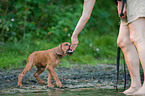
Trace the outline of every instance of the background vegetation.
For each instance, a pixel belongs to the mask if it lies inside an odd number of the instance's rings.
[[[0,69],[5,68],[5,69],[9,68],[13,68],[22,67],[25,65],[27,57],[34,51],[40,50],[44,50],[52,48],[57,46],[63,42],[70,42],[71,35],[81,15],[82,11],[83,4],[83,0],[0,0]],[[60,66],[68,67],[72,64],[90,64],[95,65],[99,63],[107,63],[114,64],[116,59],[116,52],[117,46],[116,42],[118,31],[118,25],[119,19],[117,15],[116,8],[116,4],[115,6],[114,0],[97,0],[90,19],[85,27],[79,36],[79,44],[74,53],[71,57],[67,56],[62,59]]]

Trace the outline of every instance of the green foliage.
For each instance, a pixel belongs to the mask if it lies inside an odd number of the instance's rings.
[[[8,69],[9,68],[20,68],[25,66],[26,62],[27,59],[30,54],[35,51],[45,50],[53,48],[58,46],[59,44],[51,42],[50,42],[47,40],[35,40],[33,41],[25,41],[21,42],[9,43],[3,44],[5,43],[0,43],[0,60],[1,64],[0,65],[0,69],[4,68]],[[98,63],[105,63],[110,64],[115,63],[116,49],[116,47],[110,49],[107,43],[107,47],[105,43],[104,43],[96,45],[94,41],[93,42],[89,42],[87,44],[87,40],[86,39],[85,43],[80,43],[77,48],[74,52],[72,56],[70,56],[68,55],[62,58],[59,65],[57,66],[69,67],[73,65],[71,64],[80,64],[78,65],[86,64],[95,65]],[[104,37],[97,37],[99,41],[100,40]],[[105,42],[106,40],[107,39],[102,39],[102,42]],[[114,39],[115,39],[115,37],[111,36],[113,37],[108,37]],[[83,36],[79,39],[83,40]],[[109,46],[113,45],[116,46],[113,43]],[[100,49],[98,50],[96,50],[96,48]],[[91,43],[93,44],[91,45],[90,43]],[[102,46],[100,47],[97,46]],[[89,40],[91,41],[91,39]]]
[[[30,53],[34,51],[41,50],[45,50],[56,46],[63,42],[70,42],[70,38],[73,31],[82,13],[83,9],[83,0],[27,0],[0,0],[0,43],[3,42],[0,45],[0,68],[7,67],[13,67],[21,65],[23,60],[26,60]],[[97,62],[102,63],[108,63],[113,62],[116,55],[116,38],[118,31],[118,18],[115,5],[113,1],[107,0],[106,1],[102,0],[97,0],[95,5],[90,19],[83,30],[79,35],[79,44],[74,53],[71,57],[67,56],[60,61],[66,64],[62,64],[62,66],[70,66],[70,62],[80,64],[96,64]]]
[[[0,69],[3,68],[14,68],[21,67],[23,62],[23,61],[27,60],[28,57],[32,52],[40,50],[47,50],[52,48],[58,46],[58,44],[54,44],[50,42],[46,41],[35,40],[34,42],[30,41],[27,41],[27,43],[24,42],[14,43],[0,44],[0,60],[1,64],[0,65]],[[24,65],[25,67],[25,64]]]
[[[81,15],[82,11],[82,2],[78,0],[69,1],[67,0],[1,0],[0,3],[0,11],[1,15],[0,22],[0,28],[1,32],[0,33],[0,41],[4,42],[11,41],[18,41],[23,39],[32,38],[46,39],[50,39],[55,42],[62,42],[70,40],[70,37]],[[116,31],[117,21],[116,11],[114,2],[109,1],[99,0],[98,2],[97,0],[93,11],[92,16],[86,27],[87,28],[83,30],[89,30],[90,28],[94,28],[100,32],[100,34],[108,33]]]
[[[36,38],[45,39],[47,38],[52,39],[52,37],[54,41],[59,42],[66,41],[69,37],[72,34],[70,34],[74,28],[75,25],[77,21],[76,18],[78,18],[80,16],[81,10],[79,9],[82,9],[80,5],[80,1],[75,0],[74,3],[71,3],[65,0],[58,1],[56,0],[10,0],[5,0],[7,1],[1,0],[0,5],[1,10],[0,11],[1,15],[0,22],[0,30],[2,30],[0,33],[0,41],[6,42],[7,41],[11,41],[20,40],[28,38]],[[75,9],[78,8],[77,10]]]

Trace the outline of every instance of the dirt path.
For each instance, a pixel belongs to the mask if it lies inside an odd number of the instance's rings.
[[[74,65],[70,68],[57,67],[56,70],[57,75],[58,73],[59,78],[63,85],[63,88],[75,89],[80,88],[99,88],[114,89],[114,88],[116,81],[116,65],[111,65],[101,64],[96,65],[98,66],[94,66],[84,65],[82,66]],[[17,93],[21,92],[38,91],[42,91],[48,89],[47,86],[48,85],[44,85],[38,84],[36,80],[33,76],[33,73],[37,70],[34,68],[26,74],[23,79],[23,83],[24,87],[20,88],[16,88],[18,75],[23,69],[19,69],[6,71],[1,71],[0,74],[0,93]],[[120,68],[121,69],[120,74],[120,82],[119,87],[123,87],[124,82],[123,67],[122,65]],[[40,77],[43,81],[47,82],[48,72],[46,69],[40,76]],[[127,82],[127,86],[129,86],[129,84],[130,80],[128,79]],[[130,78],[128,74],[127,77],[128,78]],[[52,81],[54,83],[55,83],[53,79]]]

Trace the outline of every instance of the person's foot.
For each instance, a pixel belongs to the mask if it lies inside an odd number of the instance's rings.
[[[131,87],[123,92],[125,94],[131,94],[139,89],[141,87],[132,87],[131,85]]]
[[[145,94],[145,85],[140,88],[135,92],[130,95],[141,95]]]

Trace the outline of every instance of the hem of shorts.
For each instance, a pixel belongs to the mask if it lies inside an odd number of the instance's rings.
[[[143,16],[139,16],[129,21],[128,20],[128,24],[129,24],[137,19],[141,17],[145,17],[145,15],[141,15]]]

